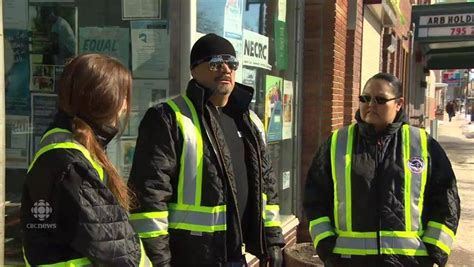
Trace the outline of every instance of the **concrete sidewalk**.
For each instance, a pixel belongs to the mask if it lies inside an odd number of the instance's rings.
[[[469,139],[462,133],[469,121],[461,114],[453,118],[453,122],[444,121],[440,121],[438,128],[438,140],[447,153],[452,165],[457,178],[457,183],[461,200],[461,218],[457,233],[456,239],[454,243],[449,261],[447,266],[474,266],[474,138]]]

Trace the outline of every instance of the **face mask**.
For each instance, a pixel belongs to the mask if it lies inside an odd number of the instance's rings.
[[[101,146],[105,148],[110,141],[117,135],[118,131],[118,127],[116,127],[105,125],[99,125],[81,116],[77,116],[85,122],[91,127],[94,132],[96,139],[99,143]]]
[[[106,147],[109,142],[116,136],[118,132],[118,128],[110,126],[104,125],[102,125],[97,127],[93,127],[94,132],[97,140],[103,147]]]

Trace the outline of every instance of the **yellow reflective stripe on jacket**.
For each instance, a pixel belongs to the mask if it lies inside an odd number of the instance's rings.
[[[314,247],[316,248],[320,240],[321,240],[329,236],[335,235],[332,225],[330,223],[330,218],[326,216],[325,217],[321,217],[314,220],[310,221],[309,226],[309,230],[311,237],[312,238]]]
[[[213,207],[186,205],[182,204],[168,203],[169,215],[169,228],[201,232],[205,232],[226,231],[226,206],[222,205]]]
[[[178,184],[177,200],[177,204],[200,205],[201,203],[203,154],[203,143],[200,126],[194,106],[186,101],[187,97],[182,96],[177,98],[168,100],[167,104],[172,108],[175,113],[178,126],[181,131],[183,138],[183,143],[180,161],[180,168]]]
[[[279,205],[273,205],[267,204],[267,195],[264,193],[262,193],[262,204],[263,208],[262,212],[262,216],[264,220],[264,226],[267,227],[280,227],[281,225],[280,215],[279,210],[280,210]]]
[[[175,113],[177,123],[183,137],[183,146],[180,161],[180,169],[177,193],[177,203],[168,203],[168,227],[171,229],[177,229],[201,232],[205,232],[226,231],[226,205],[221,205],[213,207],[201,206],[203,162],[204,155],[203,148],[203,140],[200,121],[195,108],[193,104],[188,97],[183,95],[170,100],[167,103]]]
[[[153,212],[135,213],[130,215],[129,218],[131,224],[135,231],[139,234],[140,238],[150,238],[168,234],[168,211],[164,211],[160,212]]]
[[[153,267],[153,265],[152,263],[146,254],[146,252],[143,245],[141,239],[140,241],[140,260],[139,267]]]
[[[426,231],[424,233],[422,240],[427,243],[437,246],[449,255],[451,251],[451,248],[455,238],[455,235],[453,231],[445,225],[433,221],[429,221],[427,227]]]
[[[85,258],[80,258],[58,263],[48,264],[35,265],[35,266],[40,267],[80,267],[93,266],[89,259]],[[23,249],[23,257],[25,264],[26,267],[31,267],[26,257],[26,254],[23,246],[22,251]]]
[[[428,254],[425,246],[417,232],[393,231],[379,231],[380,245],[380,254],[386,254],[390,255],[393,254],[409,256],[427,256]],[[337,232],[338,237],[336,241],[336,245],[333,252],[338,254],[361,255],[377,255],[378,253],[377,232]]]
[[[404,181],[405,231],[379,231],[380,242],[377,242],[377,232],[352,232],[352,216],[351,171],[352,151],[354,136],[354,124],[336,131],[331,138],[331,169],[334,186],[334,209],[335,229],[337,237],[334,253],[354,255],[395,254],[411,256],[428,256],[426,249],[419,235],[424,231],[421,227],[421,213],[423,205],[423,196],[426,182],[428,157],[426,133],[421,129],[405,125],[401,129],[404,172]]]
[[[412,231],[421,231],[421,217],[423,206],[423,196],[426,185],[428,157],[426,132],[422,129],[410,126],[406,124],[402,126],[402,147],[404,170],[404,196],[405,218],[405,230],[409,232]]]
[[[351,125],[335,131],[332,136],[331,143],[331,168],[334,187],[334,216],[336,229],[339,229],[343,231],[352,231],[352,207],[351,178],[352,162],[353,136],[354,128],[355,124],[351,124]]]
[[[46,133],[42,139],[43,140],[40,144],[40,149],[36,153],[28,169],[28,173],[30,171],[39,157],[43,154],[51,150],[56,149],[72,149],[79,150],[83,155],[90,163],[97,172],[101,181],[103,181],[104,177],[104,173],[103,169],[100,164],[95,161],[92,157],[89,151],[82,145],[76,142],[72,138],[72,132],[70,135],[70,139],[66,139],[63,134],[70,132],[64,129],[54,128]],[[59,140],[55,139],[55,143],[51,143],[44,145],[48,138],[54,139],[55,135],[62,135],[62,138],[64,141],[59,142]]]

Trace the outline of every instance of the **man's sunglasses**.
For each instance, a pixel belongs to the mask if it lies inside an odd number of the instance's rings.
[[[231,55],[216,55],[199,60],[192,64],[191,69],[204,62],[209,62],[209,70],[214,71],[218,71],[222,69],[224,63],[225,64],[226,64],[230,70],[236,71],[238,68],[239,64],[238,59]]]
[[[383,97],[377,96],[373,97],[369,95],[360,95],[359,97],[359,101],[362,103],[370,103],[374,100],[375,104],[385,104],[390,101],[395,100],[401,98],[399,97],[390,98],[388,99]]]

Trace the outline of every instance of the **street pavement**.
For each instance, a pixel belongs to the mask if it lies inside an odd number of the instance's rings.
[[[468,126],[468,120],[461,114],[455,117],[451,123],[446,119],[439,122],[438,131],[438,141],[446,152],[450,160],[456,175],[458,188],[461,201],[461,217],[455,241],[453,245],[451,254],[447,266],[474,266],[474,138],[468,138],[465,136],[474,136],[469,134],[466,130]],[[471,134],[474,134],[473,130]]]

